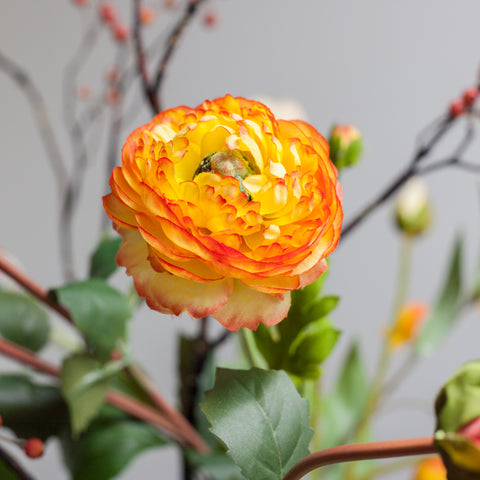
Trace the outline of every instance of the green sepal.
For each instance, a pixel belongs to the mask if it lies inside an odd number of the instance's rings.
[[[463,474],[468,476],[463,478],[475,479],[480,479],[480,450],[470,441],[462,435],[452,432],[445,432],[442,430],[438,430],[435,434],[435,443],[440,451],[448,473],[448,479],[461,479]]]

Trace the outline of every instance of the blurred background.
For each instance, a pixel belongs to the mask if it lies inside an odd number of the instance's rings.
[[[355,124],[363,135],[365,148],[360,165],[341,174],[346,222],[402,171],[414,153],[416,133],[444,111],[465,87],[477,83],[480,60],[479,31],[480,5],[476,0],[368,1],[301,0],[207,0],[183,36],[171,62],[162,91],[163,108],[190,105],[226,94],[294,99],[302,105],[310,123],[326,136],[334,122]],[[17,258],[25,271],[45,287],[55,287],[63,282],[58,250],[59,199],[54,177],[24,93],[0,70],[0,203],[1,207],[0,248]],[[343,333],[334,353],[325,364],[325,381],[329,385],[350,342],[359,337],[368,370],[372,371],[379,354],[379,340],[390,317],[398,268],[399,236],[394,228],[391,201],[377,210],[341,243],[331,259],[327,292],[342,296],[332,319]],[[64,72],[86,32],[97,19],[97,3],[91,0],[87,9],[70,0],[18,0],[14,2],[0,1],[0,51],[23,67],[44,98],[67,169],[73,169],[71,144],[64,113]],[[455,237],[461,233],[465,238],[464,269],[472,279],[479,255],[479,212],[478,177],[456,169],[444,169],[425,177],[435,211],[431,230],[416,242],[409,299],[432,303],[441,285]],[[445,380],[464,362],[479,356],[480,311],[469,309],[438,353],[419,363],[376,418],[375,431],[377,440],[431,435],[434,425],[432,410],[434,395]],[[101,196],[108,190],[105,163],[110,115],[107,107],[91,126],[93,142],[83,171],[84,181],[74,219],[74,266],[79,279],[87,273],[88,259],[101,234]],[[176,401],[176,334],[195,330],[196,324],[189,318],[172,319],[144,308],[131,324],[135,356],[146,367],[166,397]],[[118,45],[106,29],[99,28],[99,38],[79,74],[76,107],[80,111],[105,91],[106,76],[119,54]],[[119,478],[179,478],[178,454],[171,446],[141,455]],[[163,52],[165,39],[185,4],[155,0],[144,1],[155,10],[155,20],[145,28],[146,43]],[[130,88],[124,103],[126,114],[120,130],[121,143],[132,129],[151,119],[138,82]],[[55,441],[49,441],[45,457],[28,466],[40,478],[67,479]],[[436,147],[434,158],[447,157],[465,129],[461,126]],[[131,25],[132,7],[129,1],[111,0],[127,25]],[[235,364],[235,344],[232,340],[222,350],[224,364]],[[480,144],[475,141],[466,156],[473,163],[480,157]],[[116,274],[115,281],[126,284],[123,271]],[[132,45],[123,53],[131,64]],[[58,352],[50,351],[46,355],[58,360]],[[409,478],[405,472],[394,478]],[[403,352],[395,362],[401,363]]]

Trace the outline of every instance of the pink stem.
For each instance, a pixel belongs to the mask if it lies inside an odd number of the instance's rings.
[[[375,442],[347,445],[330,448],[313,453],[309,455],[297,463],[286,475],[282,480],[298,480],[308,473],[320,467],[337,463],[362,460],[386,458],[427,454],[435,453],[436,449],[433,437],[423,437],[421,438],[415,438],[399,440]]]
[[[177,419],[181,415],[178,411],[172,416],[173,407],[168,406],[165,410],[165,416],[156,410],[132,397],[111,389],[106,396],[107,402],[134,416],[148,423],[161,427],[170,435],[184,444],[192,447],[200,453],[209,453],[209,447],[194,428],[189,424],[189,428],[185,429]],[[19,270],[8,262],[0,254],[0,270],[2,270],[24,288],[41,301],[57,311],[72,323],[71,314],[62,306],[55,302],[48,296],[48,292]],[[55,377],[59,376],[60,370],[39,358],[35,353],[16,344],[0,338],[0,352],[39,371]],[[160,394],[156,391],[157,401],[163,401],[163,405],[168,405],[161,398]]]

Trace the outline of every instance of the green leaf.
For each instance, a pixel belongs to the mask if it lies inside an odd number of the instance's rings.
[[[0,375],[0,412],[2,416],[4,425],[14,431],[16,435],[22,438],[37,437],[44,440],[50,436],[55,435],[68,424],[68,416],[67,407],[57,387],[35,383],[27,375],[11,374]]]
[[[262,323],[252,335],[259,353],[263,356],[269,368],[273,370],[283,370],[299,379],[317,379],[321,373],[320,365],[328,356],[331,352],[338,339],[340,332],[334,328],[326,317],[337,305],[340,297],[331,295],[321,296],[321,292],[327,273],[325,272],[321,277],[311,284],[301,289],[296,290],[291,293],[292,298],[291,305],[287,318],[274,327],[265,327]]]
[[[57,288],[52,291],[59,303],[65,306],[70,312],[77,327],[85,336],[90,346],[94,348],[102,359],[108,358],[112,350],[117,346],[118,342],[125,338],[127,322],[131,314],[130,308],[126,297],[119,291],[108,285],[104,280],[95,279],[74,283]]]
[[[76,440],[65,434],[61,439],[65,462],[72,474],[73,480],[84,480],[88,479],[103,480],[108,480],[116,476],[138,455],[148,449],[165,445],[165,441],[151,425],[127,419],[117,420],[107,420],[99,419],[93,423],[89,429]]]
[[[50,330],[50,326],[47,314],[38,304],[35,300],[30,297],[20,293],[0,290],[0,334],[5,338],[33,351],[38,351],[48,342]]]
[[[286,373],[281,371],[268,371],[255,368],[247,371],[223,369],[218,370],[214,388],[206,393],[206,402],[200,406],[212,425],[212,431],[228,448],[227,452],[241,469],[244,476],[250,480],[281,480],[291,467],[309,453],[308,446],[313,433],[309,426],[308,409],[308,401],[301,398]]]
[[[287,371],[305,378],[317,379],[321,372],[319,365],[328,357],[336,343],[341,332],[334,328],[330,321],[325,318],[321,318],[306,325],[298,334],[292,343],[287,356],[288,361],[285,366]]]
[[[104,398],[109,385],[109,378],[97,374],[101,369],[101,364],[98,360],[83,354],[76,354],[64,360],[60,377],[62,393],[67,402],[69,407],[72,431],[76,435],[87,428],[89,424],[98,414],[104,402]],[[96,381],[88,381],[92,377],[92,373]]]
[[[324,400],[322,416],[324,423],[322,430],[324,433],[324,448],[336,445],[345,439],[359,420],[364,411],[366,405],[368,394],[368,380],[358,345],[355,341],[350,348],[341,367],[336,385],[332,393],[326,396]]]
[[[110,275],[114,273],[117,268],[117,265],[115,259],[116,255],[122,241],[122,237],[104,237],[97,246],[90,260],[90,271],[89,276],[92,278],[98,278],[107,279]]]
[[[206,470],[208,473],[208,478],[212,477],[212,480],[245,480],[245,477],[241,473],[240,469],[233,461],[230,457],[223,452],[215,451],[208,455],[202,455],[192,450],[187,452],[188,460],[199,470]]]
[[[462,274],[461,270],[462,258],[463,244],[460,238],[455,243],[449,266],[442,291],[434,307],[432,312],[425,323],[416,342],[415,347],[418,353],[426,356],[432,354],[444,340],[454,323],[459,310],[462,291]]]

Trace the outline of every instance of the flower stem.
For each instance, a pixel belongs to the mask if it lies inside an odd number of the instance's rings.
[[[330,448],[310,454],[295,465],[282,480],[298,480],[308,473],[320,467],[337,463],[373,459],[387,458],[435,453],[436,449],[433,437],[423,437],[400,440],[376,442],[353,444]]]

